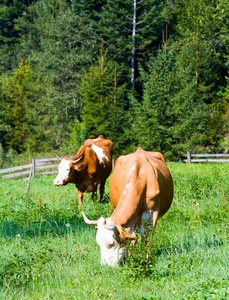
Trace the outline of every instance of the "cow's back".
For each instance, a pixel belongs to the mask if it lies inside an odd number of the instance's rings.
[[[109,159],[109,161],[112,165],[112,156],[113,142],[111,140],[105,139],[101,137],[99,137],[93,141],[94,145],[95,145],[101,148],[101,150],[102,148],[104,153]]]
[[[155,158],[160,160],[165,164],[166,164],[165,159],[163,154],[159,152],[155,152],[147,151],[144,150],[140,147],[139,146],[135,153],[142,153],[148,157],[149,158]]]
[[[94,145],[102,149],[104,153],[107,157],[112,158],[112,156],[113,142],[111,140],[105,139],[104,140],[103,136],[99,136],[98,138],[92,139],[88,139],[84,142],[84,146],[88,147],[92,147],[92,145]]]
[[[89,165],[89,161],[90,161],[92,156],[94,156],[93,153],[95,153],[97,158],[96,161],[94,159],[93,165],[94,165],[93,169],[97,171],[90,175],[95,181],[102,182],[106,180],[110,174],[112,170],[112,156],[113,142],[110,140],[104,139],[102,135],[97,138],[93,139],[87,139],[84,143],[85,150],[88,154],[89,155],[85,155],[85,159],[84,159],[86,164]]]
[[[114,207],[121,206],[124,204],[119,204],[119,201],[124,202],[128,201],[127,207],[135,214],[141,214],[146,211],[159,209],[159,217],[161,217],[169,208],[172,202],[173,194],[173,183],[171,175],[167,166],[163,161],[154,157],[153,152],[147,152],[142,149],[136,151],[136,152],[125,156],[121,156],[116,162],[114,170],[110,180],[110,194],[111,202]],[[132,194],[129,198],[127,193],[131,193]]]

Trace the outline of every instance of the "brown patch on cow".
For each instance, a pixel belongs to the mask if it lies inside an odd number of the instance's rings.
[[[102,201],[103,197],[105,183],[112,170],[112,154],[113,142],[105,139],[101,136],[96,139],[89,139],[84,142],[84,145],[82,145],[75,155],[73,159],[67,158],[61,158],[70,161],[70,170],[68,178],[64,180],[63,186],[69,183],[74,183],[78,191],[78,201],[80,205],[83,200],[83,192],[87,191],[92,192],[92,197],[94,201],[97,196],[97,188],[100,183],[100,201]],[[97,155],[91,147],[93,144],[102,149],[104,153],[108,159],[108,161],[104,161],[100,165]]]

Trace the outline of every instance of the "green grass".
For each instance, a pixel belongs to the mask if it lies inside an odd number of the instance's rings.
[[[132,258],[123,265],[117,268],[100,265],[100,250],[95,240],[96,230],[84,223],[75,201],[77,196],[76,188],[72,185],[59,188],[53,186],[53,180],[55,176],[35,177],[31,182],[29,194],[25,195],[27,182],[23,180],[6,180],[0,182],[0,234],[1,238],[0,249],[0,299],[134,299],[229,299],[229,164],[189,164],[169,163],[169,167],[174,180],[174,201],[169,211],[159,222],[155,233],[153,250],[154,256],[150,266],[145,263],[143,245],[136,246]],[[89,218],[106,217],[113,211],[109,203],[108,183],[107,181],[105,193],[106,204],[92,203],[90,196],[86,194],[83,206]]]

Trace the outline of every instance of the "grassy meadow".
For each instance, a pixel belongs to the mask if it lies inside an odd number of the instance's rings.
[[[58,188],[53,185],[54,176],[36,177],[31,181],[29,191],[26,195],[27,180],[0,180],[0,299],[108,299],[225,299],[229,299],[229,164],[193,164],[167,163],[174,179],[174,198],[172,206],[166,215],[159,220],[155,233],[151,259],[147,261],[145,257],[145,250],[140,241],[136,246],[132,257],[127,259],[127,262],[117,268],[100,265],[100,250],[95,238],[96,232],[93,226],[86,225],[76,205],[77,189],[71,184],[64,187]],[[83,208],[89,218],[108,217],[112,210],[109,201],[109,181],[107,181],[105,193],[105,203],[92,203],[90,195],[85,194]]]

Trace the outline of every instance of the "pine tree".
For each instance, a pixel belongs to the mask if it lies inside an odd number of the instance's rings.
[[[132,88],[138,90],[139,88],[139,80],[137,86],[135,86],[139,74],[138,69],[138,65],[148,59],[152,53],[157,47],[155,41],[161,38],[161,34],[157,35],[159,31],[160,33],[166,22],[162,12],[164,8],[164,3],[160,1],[151,0],[135,1],[137,0],[127,1],[114,1],[109,0],[105,1],[101,1],[97,9],[91,4],[97,1],[90,1],[90,3],[93,7],[89,16],[96,31],[100,38],[104,40],[104,44],[108,47],[108,55],[111,60],[119,64],[121,68],[121,74],[123,81],[128,83]],[[79,1],[73,0],[73,4]]]
[[[45,134],[50,136],[46,143],[48,148],[57,148],[63,145],[70,138],[69,135],[75,123],[81,121],[82,98],[79,92],[79,87],[84,69],[88,68],[99,50],[98,41],[96,34],[88,21],[87,15],[84,11],[76,14],[68,3],[70,1],[61,0],[57,1],[53,0],[49,0],[34,4],[33,11],[34,16],[32,24],[30,22],[30,33],[25,37],[25,41],[19,55],[26,56],[31,62],[33,66],[35,76],[40,79],[40,83],[46,91],[45,95],[37,102],[36,109],[40,117],[40,126]]]
[[[29,133],[28,127],[30,123],[36,122],[36,116],[34,116],[33,110],[37,95],[39,92],[37,88],[37,83],[34,77],[30,63],[22,60],[20,63],[18,68],[12,70],[12,75],[7,76],[3,77],[1,81],[2,99],[1,108],[4,113],[1,126],[4,133],[3,141],[8,147],[20,152],[25,149],[25,142],[28,137]]]
[[[142,76],[144,83],[144,91],[142,103],[138,105],[137,114],[137,122],[133,125],[138,137],[138,142],[145,150],[160,151],[168,157],[175,157],[180,153],[186,151],[186,147],[193,147],[203,141],[203,134],[205,129],[205,125],[209,118],[207,106],[204,102],[196,100],[194,96],[195,86],[195,77],[191,80],[187,75],[189,69],[182,69],[176,59],[176,55],[175,51],[169,51],[165,45],[164,49],[158,53],[158,56],[150,61],[148,65],[148,71],[142,70]]]
[[[29,6],[36,1],[30,0],[1,0],[0,7],[0,58],[1,56],[0,65],[0,73],[11,68],[12,64],[16,64],[15,55],[15,50],[16,46],[20,44],[21,40],[21,35],[22,31],[20,24],[25,17],[26,19],[26,13]]]
[[[123,143],[123,126],[125,126],[125,122],[124,115],[125,115],[124,104],[126,101],[126,89],[125,85],[119,85],[117,73],[118,73],[116,65],[107,59],[106,54],[103,50],[103,46],[102,47],[98,59],[90,68],[86,73],[82,80],[82,83],[80,91],[84,101],[84,107],[82,113],[83,129],[84,127],[88,138],[94,138],[101,134],[105,137],[110,138],[115,144],[114,150],[117,151],[119,146]]]
[[[225,59],[229,53],[228,47],[229,35],[229,24],[228,20],[229,8],[229,2],[224,0],[209,0],[189,0],[184,2],[177,1],[177,7],[179,11],[175,12],[179,15],[175,33],[179,33],[176,43],[174,43],[174,47],[180,49],[178,59],[183,68],[189,67],[189,74],[190,78],[196,77],[195,98],[199,101],[203,101],[208,105],[208,109],[211,111],[209,121],[206,127],[205,138],[203,142],[204,146],[209,148],[213,151],[217,151],[220,143],[221,136],[224,126],[223,116],[224,112],[224,100],[218,97],[219,86],[225,86],[226,82],[226,76],[228,73],[228,67]]]

